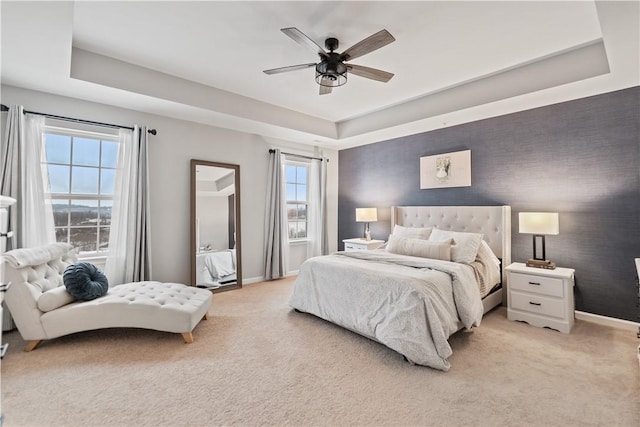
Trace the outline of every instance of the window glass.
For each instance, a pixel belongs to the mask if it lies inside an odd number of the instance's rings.
[[[56,200],[52,203],[52,207],[54,218],[54,226],[58,227],[59,226],[63,226],[68,225],[69,221],[69,211],[70,213],[69,204],[69,200],[60,201],[62,200]]]
[[[115,175],[116,171],[113,169],[101,169],[100,190],[100,194],[107,195],[114,195]]]
[[[48,167],[49,186],[51,193],[69,193],[70,177],[70,167],[68,166],[49,164]]]
[[[71,193],[98,194],[98,174],[99,170],[97,168],[79,167],[72,167],[72,178]]]
[[[307,199],[307,186],[305,185],[297,185],[296,192],[296,200],[299,201],[306,201]]]
[[[308,199],[308,190],[307,185],[308,169],[308,165],[302,165],[298,162],[289,162],[285,164],[286,189],[287,209],[289,236],[290,240],[303,239],[307,238],[307,221]]]
[[[100,163],[100,140],[81,138],[74,138],[73,149],[73,162],[75,165],[98,166]]]
[[[98,213],[97,204],[98,206],[97,200],[88,200],[71,200],[70,213],[70,220],[69,225],[76,226],[84,226],[97,225]]]
[[[118,145],[119,144],[115,142],[103,141],[102,145],[101,166],[104,167],[115,168],[117,165]]]
[[[286,184],[286,197],[287,201],[295,201],[296,199],[296,184]]]
[[[49,134],[45,134],[45,151],[48,162],[68,164],[70,163],[71,155],[71,137],[65,135]]]
[[[111,223],[113,200],[100,200],[99,215],[100,221],[100,225],[110,225]]]
[[[116,136],[97,133],[87,137],[87,132],[57,127],[49,133],[45,128],[45,158],[43,162],[48,173],[49,185],[49,198],[52,206],[56,238],[57,242],[67,242],[78,248],[80,258],[84,255],[105,254],[108,250],[109,237],[117,168],[116,170],[119,145]]]
[[[306,166],[298,166],[296,169],[296,181],[301,184],[306,184],[307,182],[307,171],[308,167]]]

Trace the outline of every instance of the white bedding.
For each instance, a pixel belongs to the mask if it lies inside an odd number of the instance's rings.
[[[198,253],[196,257],[196,284],[201,284],[215,286],[232,276],[235,276],[235,249]]]
[[[469,329],[480,324],[483,313],[482,302],[474,268],[465,264],[393,254],[380,250],[343,252],[309,259],[302,264],[289,302],[291,307],[312,314],[373,339],[404,355],[411,362],[446,371],[451,367],[447,359],[452,353],[447,338],[462,327]]]

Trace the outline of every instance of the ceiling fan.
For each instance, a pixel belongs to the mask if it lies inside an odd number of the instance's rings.
[[[315,67],[316,71],[316,81],[320,86],[319,95],[330,94],[333,88],[344,85],[347,80],[347,72],[359,76],[387,83],[395,74],[373,68],[352,64],[344,63],[374,51],[396,40],[388,31],[384,29],[368,37],[352,46],[340,54],[334,51],[339,47],[339,40],[332,37],[325,39],[325,46],[328,52],[316,43],[301,31],[294,27],[280,29],[281,31],[298,43],[313,50],[320,58],[320,62],[295,65],[265,70],[265,74],[274,74]]]

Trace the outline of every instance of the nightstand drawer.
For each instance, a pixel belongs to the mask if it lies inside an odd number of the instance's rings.
[[[343,240],[344,246],[344,251],[355,251],[372,250],[380,248],[384,244],[384,240],[369,240],[357,238]]]
[[[367,246],[353,243],[345,243],[345,251],[365,250],[367,249]]]
[[[526,311],[553,317],[561,318],[565,318],[565,301],[536,295],[534,295],[511,291],[510,296],[511,309]]]
[[[510,275],[510,279],[509,285],[511,289],[556,297],[561,298],[563,297],[563,279],[545,277],[513,273]]]

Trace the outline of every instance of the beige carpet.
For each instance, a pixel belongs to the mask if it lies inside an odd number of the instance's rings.
[[[180,335],[142,330],[105,330],[88,332],[48,341],[31,353],[21,352],[24,344],[16,331],[4,335],[11,345],[2,363],[2,408],[5,426],[66,425],[138,426],[143,425],[195,426],[228,425],[414,425],[453,426],[640,426],[640,375],[635,350],[638,343],[634,333],[578,321],[570,335],[508,321],[504,307],[489,313],[475,333],[458,333],[450,339],[454,353],[450,360],[453,368],[447,373],[407,364],[400,355],[379,344],[308,315],[292,312],[287,304],[293,283],[292,279],[248,286],[239,290],[215,294],[211,319],[203,322],[194,330],[195,344],[184,344]]]

